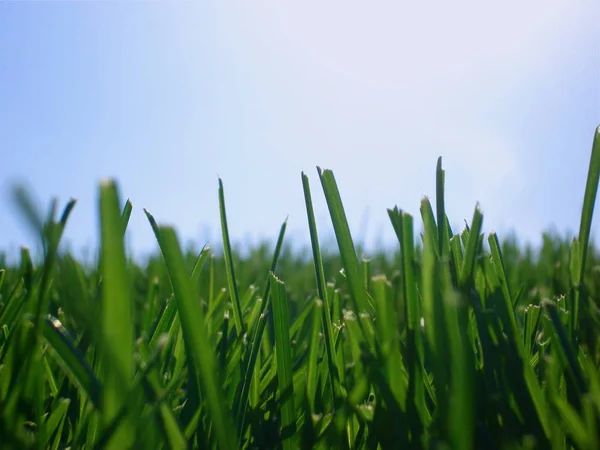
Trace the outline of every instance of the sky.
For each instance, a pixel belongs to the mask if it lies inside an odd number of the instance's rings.
[[[94,249],[98,244],[98,185],[104,177],[118,180],[122,202],[129,197],[134,207],[127,236],[128,247],[138,256],[157,249],[142,208],[147,208],[160,223],[173,225],[183,243],[221,245],[217,177],[223,179],[231,239],[242,246],[274,238],[288,215],[288,240],[298,246],[309,240],[300,172],[309,175],[320,235],[326,239],[333,234],[316,167],[334,170],[354,238],[372,249],[395,244],[386,209],[395,205],[418,217],[421,197],[435,197],[435,163],[441,155],[446,173],[446,209],[455,228],[471,220],[477,201],[484,212],[484,229],[505,236],[514,231],[520,240],[538,244],[543,231],[553,229],[562,234],[577,231],[593,137],[600,120],[600,3],[596,1],[414,2],[281,2],[252,1],[44,2],[0,2],[0,249],[16,255],[21,244],[34,248],[37,244],[12,203],[11,187],[20,182],[29,188],[45,212],[53,196],[63,205],[72,197],[78,200],[64,235],[72,249]],[[597,236],[600,222],[594,221],[593,231]]]

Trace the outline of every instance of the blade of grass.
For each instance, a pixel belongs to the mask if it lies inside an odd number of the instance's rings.
[[[600,126],[595,130],[585,191],[583,206],[582,210],[578,240],[580,244],[580,253],[581,261],[579,282],[583,283],[587,257],[589,240],[595,202],[598,189],[598,185],[600,180]]]
[[[287,225],[287,217],[281,227],[277,241],[271,265],[269,277],[265,287],[262,303],[262,308],[257,325],[253,331],[250,347],[250,353],[244,366],[244,377],[238,388],[239,395],[236,395],[236,400],[234,403],[234,411],[236,411],[236,416],[239,434],[240,445],[246,423],[246,413],[249,393],[253,377],[255,373],[255,366],[266,326],[267,325],[266,314],[269,308],[271,283],[270,282],[271,273],[275,273],[280,254]]]
[[[329,372],[329,377],[335,397],[343,394],[336,392],[340,389],[339,370],[336,361],[336,355],[334,346],[333,329],[331,314],[332,310],[328,294],[318,236],[308,177],[302,172],[302,179],[309,230],[311,242],[313,260],[318,296],[324,302],[323,313],[323,327]]]
[[[198,295],[187,273],[184,261],[175,232],[171,227],[163,226],[159,228],[159,244],[165,260],[175,295],[187,352],[187,356],[195,366],[197,379],[194,380],[203,396],[205,397],[219,447],[225,449],[233,449],[237,447],[235,437],[231,432],[233,422],[230,415],[230,411],[223,395],[222,386],[218,378],[213,346],[204,326],[204,318],[198,300]]]
[[[273,317],[275,329],[275,340],[277,363],[277,371],[280,408],[281,406],[283,449],[294,449],[294,440],[290,438],[295,432],[295,411],[293,390],[291,348],[289,333],[289,316],[286,292],[284,283],[271,274],[270,282],[272,295]]]
[[[230,241],[226,213],[223,184],[221,179],[219,177],[219,202],[224,254],[228,284],[229,288],[229,293],[233,306],[233,311],[234,321],[238,335],[241,336],[245,333],[245,326],[242,319],[242,313],[237,283],[233,261],[232,251]]]
[[[101,183],[99,204],[100,208],[101,240],[102,257],[101,262],[103,282],[100,320],[102,333],[102,338],[104,381],[102,403],[103,408],[102,423],[107,427],[125,405],[123,400],[129,388],[133,374],[133,343],[132,306],[129,294],[129,283],[123,238],[123,223],[119,207],[119,198],[116,184],[111,179]],[[134,426],[129,417],[124,417],[109,444],[109,448],[127,448],[133,444]]]
[[[100,384],[84,357],[76,347],[70,335],[59,320],[49,316],[43,323],[43,334],[46,341],[50,346],[63,369],[66,375],[82,389],[91,401],[95,408],[100,409]]]
[[[374,309],[364,288],[360,274],[358,260],[340,195],[335,178],[331,170],[322,170],[318,167],[318,172],[326,199],[333,225],[347,279],[351,294],[357,314],[364,312],[374,313]]]

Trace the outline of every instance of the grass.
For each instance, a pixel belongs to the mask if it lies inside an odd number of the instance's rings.
[[[224,246],[218,255],[205,246],[198,254],[183,250],[174,229],[157,224],[149,210],[145,212],[161,251],[142,266],[126,255],[124,240],[133,205],[121,201],[116,183],[109,181],[100,184],[98,210],[102,238],[95,265],[89,266],[58,250],[74,201],[68,202],[58,219],[56,202],[44,218],[33,206],[25,191],[14,192],[23,212],[43,245],[43,260],[35,262],[25,247],[16,267],[0,261],[0,439],[1,448],[175,448],[291,448],[595,449],[600,441],[600,258],[589,238],[600,173],[600,131],[595,131],[578,235],[568,240],[546,233],[539,253],[510,240],[482,234],[484,217],[476,205],[470,224],[459,232],[451,230],[444,203],[445,177],[441,157],[437,164],[435,201],[421,199],[422,234],[415,237],[414,217],[394,206],[387,213],[399,242],[394,255],[376,254],[360,259],[345,216],[342,198],[332,170],[316,170],[329,211],[339,252],[322,253],[314,215],[309,176],[301,173],[311,247],[308,261],[285,245],[286,221],[282,224],[273,252],[264,244],[243,258],[233,249],[229,237],[223,181],[219,179],[219,201]]]

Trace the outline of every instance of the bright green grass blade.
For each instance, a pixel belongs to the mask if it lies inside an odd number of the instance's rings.
[[[385,367],[389,387],[396,403],[405,407],[408,385],[399,344],[397,337],[397,322],[398,324],[397,312],[394,308],[392,289],[392,284],[382,275],[374,277],[372,281],[373,290],[373,294],[376,310],[376,319],[375,323],[378,334],[379,356]]]
[[[133,345],[134,335],[132,321],[132,305],[129,294],[130,290],[123,238],[123,223],[119,207],[119,198],[116,184],[109,180],[101,183],[99,204],[100,208],[101,240],[101,249],[102,253],[101,264],[103,281],[100,322],[102,333],[102,348],[104,360],[102,366],[104,370],[102,408],[102,421],[105,427],[112,422],[121,409],[126,406],[123,401],[131,383],[133,375]],[[109,444],[109,448],[127,448],[133,443],[134,427],[129,418],[125,417]]]
[[[229,407],[224,398],[221,384],[218,379],[216,362],[210,337],[206,333],[202,311],[199,304],[195,286],[193,286],[186,270],[185,264],[174,229],[167,227],[159,227],[159,233],[160,237],[159,244],[165,260],[175,295],[185,343],[187,350],[187,356],[196,369],[198,378],[196,382],[200,391],[206,400],[212,424],[219,447],[225,449],[233,449],[237,447]]]
[[[285,284],[276,278],[272,273],[270,281],[271,285],[273,314],[273,319],[275,330],[275,342],[277,361],[277,370],[279,399],[281,411],[282,436],[290,436],[287,438],[283,437],[283,449],[294,449],[294,440],[290,438],[295,433],[296,415],[294,403],[292,373],[291,347],[289,333],[289,316],[287,298],[285,288]]]
[[[468,239],[460,275],[460,282],[463,287],[473,275],[473,270],[477,253],[477,249],[480,242],[480,234],[482,226],[483,217],[479,208],[479,206],[476,206]]]
[[[461,235],[453,235],[449,242],[450,248],[450,256],[453,267],[453,280],[455,285],[459,285],[459,282],[461,273],[461,269],[463,265],[463,255],[461,239]]]
[[[371,284],[372,268],[372,264],[370,260],[365,256],[363,256],[362,261],[362,267],[363,283],[364,289],[368,292],[372,291],[371,290]]]
[[[242,319],[242,313],[235,272],[227,222],[223,184],[221,179],[219,177],[219,202],[224,253],[226,267],[226,271],[229,289],[229,293],[233,307],[234,322],[239,337],[245,333],[245,326]]]
[[[57,360],[68,378],[83,390],[96,408],[100,410],[100,384],[89,365],[82,354],[76,347],[70,335],[58,319],[49,316],[43,323],[43,328],[42,332],[46,341],[50,346]]]
[[[308,177],[302,172],[302,179],[307,216],[311,242],[313,261],[317,286],[317,290],[319,297],[324,303],[323,312],[323,327],[329,372],[329,377],[335,393],[339,382],[339,369],[336,362],[336,355],[334,346],[333,329],[331,314],[331,306],[326,284],[323,263],[319,243],[318,235],[312,202],[310,187]]]
[[[589,432],[583,419],[578,414],[574,407],[558,395],[554,395],[552,398],[552,402],[560,417],[562,425],[577,445],[576,448],[587,449],[592,449],[597,448],[598,443],[593,435]]]
[[[322,171],[321,168],[317,168],[334,228],[335,233],[346,276],[357,313],[364,312],[373,313],[374,309],[370,302],[363,285],[355,249],[340,195],[335,178],[331,170],[326,170]]]
[[[430,201],[427,197],[426,197],[421,200],[421,205],[420,209],[421,215],[423,222],[428,224],[428,229],[425,229],[423,235],[424,239],[428,239],[434,245],[432,247],[438,256],[440,255],[440,249],[438,245],[438,232]]]
[[[250,285],[242,297],[241,302],[242,307],[242,311],[247,311],[247,310],[250,306],[250,304],[256,293],[258,289],[255,285]],[[248,326],[249,324],[250,323],[245,324]]]
[[[403,258],[404,284],[405,297],[406,301],[407,319],[407,323],[410,330],[415,330],[420,317],[420,310],[414,266],[414,241],[413,220],[412,216],[404,212],[402,215],[402,240],[401,245]]]
[[[438,260],[431,240],[427,240],[424,244],[421,280],[422,306],[425,329],[425,334],[432,356],[432,366],[436,391],[434,398],[437,404],[438,414],[443,417],[447,414],[448,408],[446,391],[449,385],[447,364],[448,346],[446,337],[448,333],[445,322],[444,309],[440,293],[441,289],[439,273]],[[424,222],[425,233],[432,233],[434,229],[432,226],[430,217],[425,217]]]
[[[473,448],[475,422],[473,402],[474,401],[472,388],[473,378],[473,366],[468,353],[469,345],[466,341],[466,333],[462,332],[459,318],[461,312],[459,308],[464,308],[464,306],[456,306],[460,300],[457,293],[447,289],[445,307],[446,325],[451,356],[450,362],[451,372],[449,403],[448,432],[452,448],[468,450]]]
[[[579,232],[578,240],[580,244],[580,250],[581,266],[579,280],[582,284],[584,276],[593,214],[600,176],[600,126],[595,130],[586,185]]]
[[[192,281],[196,287],[198,285],[200,280],[200,276],[203,268],[210,254],[210,247],[206,244],[202,249],[196,261],[192,270],[191,277]]]
[[[71,402],[70,399],[62,399],[58,405],[46,419],[45,424],[47,436],[51,437],[54,435],[53,443],[50,449],[58,449],[63,428],[69,406]]]
[[[160,339],[162,335],[167,334],[172,325],[174,319],[177,313],[177,305],[175,300],[172,295],[166,302],[159,316],[159,318],[155,328],[153,331],[149,341],[150,348],[155,348],[159,339]]]

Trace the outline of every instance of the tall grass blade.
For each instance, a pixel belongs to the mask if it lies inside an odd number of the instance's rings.
[[[239,337],[245,333],[245,326],[242,319],[242,312],[234,266],[233,257],[229,235],[226,213],[223,184],[222,181],[219,177],[219,202],[224,253],[226,267],[226,271],[229,289],[229,293],[233,306],[233,311],[234,321],[238,335]]]
[[[374,309],[364,288],[360,274],[358,260],[340,195],[334,175],[330,170],[322,170],[318,167],[318,171],[332,221],[341,256],[345,270],[346,276],[357,313],[364,312],[373,313]]]
[[[281,409],[283,449],[294,449],[293,440],[289,438],[295,434],[295,410],[293,390],[291,346],[289,332],[289,316],[286,292],[284,283],[279,280],[272,274],[270,279],[272,296],[273,314],[273,318],[275,329],[275,340],[277,363],[277,369],[279,400]]]
[[[217,375],[217,365],[214,354],[214,348],[204,326],[204,319],[198,300],[198,295],[187,273],[184,261],[175,232],[172,228],[165,226],[159,228],[160,239],[159,244],[165,260],[175,295],[185,343],[187,351],[187,356],[195,368],[197,379],[193,381],[198,385],[199,390],[205,398],[219,448],[228,449],[237,448],[235,436],[232,432],[233,422],[230,415],[230,410],[223,395],[222,386]]]
[[[314,212],[309,182],[308,177],[302,172],[302,179],[306,210],[312,249],[313,262],[318,295],[325,305],[322,309],[323,315],[323,327],[329,372],[329,378],[336,397],[342,394],[335,392],[340,388],[335,386],[339,385],[339,369],[336,362],[336,356],[334,344],[333,329],[331,314],[332,309],[325,280],[325,276]]]
[[[102,403],[102,422],[106,427],[113,421],[118,413],[128,405],[123,403],[133,377],[133,339],[132,310],[133,306],[130,297],[130,290],[123,238],[123,223],[119,206],[119,198],[116,184],[109,180],[101,183],[99,204],[100,208],[101,240],[102,259],[101,264],[103,280],[100,314],[104,381]],[[109,444],[108,448],[126,448],[132,445],[135,434],[134,426],[129,417],[124,417]]]

